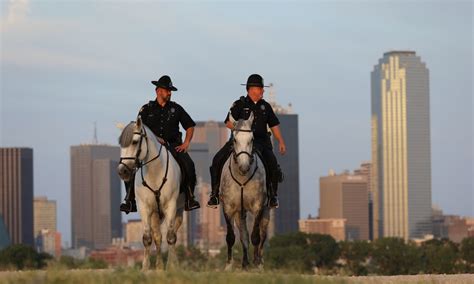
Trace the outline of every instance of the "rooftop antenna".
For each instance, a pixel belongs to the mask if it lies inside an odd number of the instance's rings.
[[[94,125],[94,131],[93,144],[98,144],[97,131],[97,123],[95,120]]]
[[[274,85],[275,84],[271,83],[269,85],[269,101],[272,106],[275,106],[276,104],[276,99],[273,87]]]

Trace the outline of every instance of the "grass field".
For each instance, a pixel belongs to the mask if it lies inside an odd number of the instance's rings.
[[[121,283],[199,283],[205,284],[210,283],[241,284],[248,283],[367,283],[474,283],[474,275],[463,274],[461,275],[426,275],[404,276],[380,276],[358,277],[320,276],[309,275],[287,274],[279,272],[266,272],[262,273],[256,272],[199,272],[177,271],[173,272],[153,271],[143,273],[136,269],[116,270],[109,269],[101,270],[76,270],[48,269],[50,270],[32,271],[12,271],[0,272],[0,283],[97,283],[110,283],[114,284]]]

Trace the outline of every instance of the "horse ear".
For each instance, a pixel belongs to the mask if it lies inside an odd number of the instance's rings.
[[[142,126],[142,120],[140,115],[139,117],[138,115],[136,125],[138,129],[139,127],[139,130]]]
[[[254,114],[255,113],[251,112],[249,118],[247,120],[251,122],[249,123],[253,123],[254,118]]]
[[[116,126],[119,130],[123,130],[125,127],[125,125],[123,123],[119,122],[115,124],[117,125]]]
[[[234,118],[232,115],[232,114],[229,110],[229,120],[234,126],[236,121]]]

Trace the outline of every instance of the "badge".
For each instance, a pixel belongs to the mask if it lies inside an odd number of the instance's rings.
[[[176,109],[173,107],[172,109],[171,107],[171,111],[170,109],[171,113],[175,113]]]
[[[260,107],[263,112],[265,109],[265,105],[262,104]]]

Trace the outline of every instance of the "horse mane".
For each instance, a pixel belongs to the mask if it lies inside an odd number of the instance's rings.
[[[124,128],[118,140],[120,146],[123,147],[127,147],[132,143],[132,139],[134,134],[134,131],[136,123],[133,121],[132,121]]]

